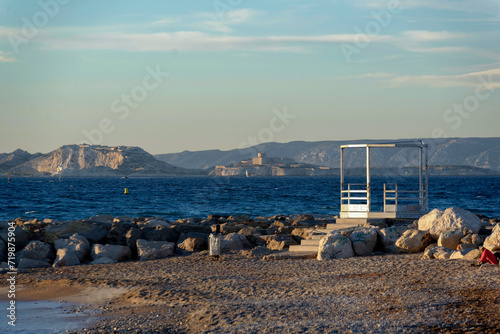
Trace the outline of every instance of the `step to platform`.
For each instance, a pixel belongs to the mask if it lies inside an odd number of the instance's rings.
[[[319,245],[291,245],[289,248],[289,252],[313,252],[317,253],[319,248]]]

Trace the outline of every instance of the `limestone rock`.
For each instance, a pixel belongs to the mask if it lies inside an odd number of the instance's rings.
[[[147,220],[144,222],[144,226],[147,227],[151,227],[155,228],[158,226],[170,227],[170,223],[166,220],[164,219],[160,219],[156,218],[154,219]]]
[[[371,228],[366,228],[364,229],[356,230],[351,234],[350,239],[352,243],[352,247],[355,254],[359,256],[363,256],[370,255],[373,251],[377,242],[377,233],[375,229]]]
[[[408,228],[404,226],[391,226],[393,227],[384,228],[379,230],[380,239],[385,252],[392,253],[396,253],[398,252],[397,248],[395,244],[396,242],[403,234]]]
[[[223,236],[221,243],[221,251],[224,252],[230,251],[247,249],[252,247],[252,245],[250,244],[245,236],[237,233],[233,233]]]
[[[138,239],[142,239],[143,234],[141,230],[135,227],[131,227],[127,232],[125,236],[125,245],[132,249],[130,250],[135,254],[137,250],[136,242]]]
[[[418,229],[422,231],[429,231],[432,237],[437,240],[443,231],[451,229],[461,229],[469,233],[473,233],[477,234],[481,228],[481,220],[475,215],[469,211],[458,208],[452,207],[445,210],[444,212],[437,209],[435,209],[423,216],[418,221]]]
[[[462,238],[460,242],[462,244],[469,244],[482,245],[484,242],[484,240],[480,235],[476,234],[468,234]]]
[[[143,261],[148,260],[165,258],[173,255],[174,253],[175,243],[164,241],[150,241],[142,239],[138,239],[137,242],[137,248],[138,252],[139,260]]]
[[[67,239],[60,239],[56,240],[54,245],[57,250],[62,249],[66,249],[75,253],[79,260],[81,261],[90,254],[91,249],[90,244],[86,238],[80,234],[76,233]]]
[[[70,221],[64,222],[60,224],[48,226],[45,232],[46,242],[53,244],[57,239],[64,238],[68,238],[76,233],[77,233],[85,237],[88,241],[92,243],[96,243],[102,240],[107,236],[108,230],[103,227],[93,223],[80,220],[76,220],[74,221]]]
[[[126,215],[122,215],[124,216],[120,216],[114,217],[113,222],[113,223],[117,223],[130,222],[134,220],[134,218],[133,217]]]
[[[109,224],[113,223],[114,217],[111,215],[97,215],[90,217],[89,220],[95,222]]]
[[[485,239],[484,243],[484,247],[488,249],[493,252],[493,251],[497,251],[500,250],[500,224],[496,224],[492,230],[492,234]]]
[[[434,258],[439,259],[449,259],[452,254],[453,254],[454,250],[444,247],[437,247],[435,250],[434,254]]]
[[[184,234],[179,237],[179,242],[177,246],[179,248],[187,251],[194,252],[206,250],[208,249],[208,235],[201,233],[194,234]]]
[[[291,245],[298,245],[298,243],[293,237],[293,235],[287,234],[275,234],[271,235],[264,235],[260,237],[260,238],[266,242],[266,247],[270,249],[271,250],[281,250],[287,248]]]
[[[452,249],[456,249],[464,235],[463,234],[462,229],[449,229],[442,232],[441,233],[438,239],[438,246],[440,246]]]
[[[463,258],[464,260],[475,261],[479,260],[482,254],[480,250],[478,249],[472,249],[463,256]]]
[[[45,261],[41,261],[28,258],[21,258],[18,265],[18,269],[38,268],[49,267],[51,267],[50,266],[49,262]]]
[[[227,218],[227,221],[238,222],[247,222],[251,221],[250,216],[248,215],[232,215]]]
[[[27,234],[21,227],[17,226],[16,226],[14,230],[15,236],[15,245],[16,251],[19,251],[23,249],[29,242]],[[7,243],[8,241],[8,225],[4,223],[2,225],[1,223],[0,237],[3,241]]]
[[[153,229],[154,228],[143,228],[142,230],[144,238],[145,239],[149,241],[160,241],[177,242],[178,238],[178,235],[172,228],[163,226],[157,226]]]
[[[349,238],[335,231],[329,233],[320,241],[318,254],[317,259],[320,260],[329,260],[336,259],[353,257],[354,253],[351,242]]]
[[[422,252],[432,241],[430,233],[426,231],[422,231],[410,229],[404,232],[402,236],[397,240],[395,245],[400,253],[413,253]]]
[[[16,255],[16,258],[23,259],[21,258],[26,258],[39,261],[50,260],[54,259],[54,252],[51,245],[37,240],[38,241],[33,241],[28,244],[25,248]]]
[[[126,245],[126,235],[127,231],[133,226],[131,224],[123,223],[113,223],[113,224],[107,234],[106,237],[107,244]]]
[[[92,258],[95,260],[99,258],[104,257],[108,258],[116,262],[129,259],[131,258],[131,251],[129,247],[120,245],[110,245],[94,244],[92,248]]]
[[[53,267],[58,267],[71,266],[78,265],[80,264],[80,260],[76,252],[72,251],[69,250],[65,248],[60,248],[62,249],[58,249],[56,258],[54,262]]]

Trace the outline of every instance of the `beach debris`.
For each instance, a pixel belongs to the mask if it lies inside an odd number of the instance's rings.
[[[171,242],[163,241],[150,241],[143,239],[137,239],[137,249],[140,262],[141,261],[156,259],[160,259],[168,257],[174,254],[175,243]]]
[[[431,243],[432,239],[430,233],[426,231],[415,230],[410,228],[409,230],[405,231],[401,237],[397,241],[395,245],[400,253],[418,253],[424,251],[427,246]]]
[[[471,212],[466,210],[454,207],[449,207],[444,212],[438,209],[435,209],[423,216],[418,221],[418,229],[422,231],[429,231],[433,239],[437,240],[442,232],[451,229],[459,229],[463,230],[467,233],[477,234],[480,230],[482,221],[475,215]]]
[[[332,231],[322,238],[319,245],[319,249],[317,257],[318,260],[328,260],[345,258],[349,258],[354,256],[354,252],[352,247],[352,243],[349,237],[342,234],[337,231]]]

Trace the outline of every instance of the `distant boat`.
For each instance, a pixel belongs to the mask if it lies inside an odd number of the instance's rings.
[[[248,178],[248,169],[245,169],[245,173],[247,176]]]

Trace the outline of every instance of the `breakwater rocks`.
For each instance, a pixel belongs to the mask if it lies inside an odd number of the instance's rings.
[[[317,259],[326,260],[370,255],[374,252],[399,253],[422,253],[421,258],[426,259],[461,259],[474,261],[479,259],[481,255],[478,247],[483,246],[492,251],[500,251],[500,219],[490,219],[481,215],[476,215],[466,210],[452,207],[442,211],[435,209],[409,225],[394,226],[383,228],[367,225],[361,228],[354,228],[332,231],[321,239]]]
[[[306,236],[305,229],[310,228],[320,228],[335,221],[335,216],[321,216],[303,215],[260,217],[251,218],[247,215],[234,215],[226,217],[210,215],[206,218],[187,218],[172,222],[160,217],[141,217],[98,215],[83,220],[61,221],[52,219],[30,220],[19,218],[9,222],[0,222],[0,250],[7,248],[9,226],[15,241],[15,266],[20,269],[47,267],[59,267],[83,264],[93,264],[112,263],[130,260],[137,260],[141,261],[164,258],[175,255],[185,255],[195,252],[208,250],[208,236],[219,226],[222,233],[222,252],[239,251],[249,251],[248,255],[263,255],[282,250],[292,245],[298,245]],[[8,268],[6,252],[2,251],[2,268]]]
[[[240,252],[248,257],[275,258],[275,254],[312,237],[315,233],[326,233],[325,225],[335,223],[336,216],[305,215],[280,215],[252,218],[247,215],[220,216],[212,214],[205,218],[189,218],[172,221],[159,217],[137,217],[100,215],[81,220],[59,221],[51,219],[37,220],[16,219],[12,221],[0,223],[0,249],[2,268],[9,268],[8,260],[13,261],[18,269],[71,266],[75,265],[113,263],[132,260],[141,261],[160,259],[176,255],[185,255],[208,250],[208,236],[219,226],[222,234],[221,252]],[[465,210],[453,208],[443,211],[435,210],[409,225],[379,226],[366,225],[331,231],[319,241],[318,260],[327,260],[357,256],[368,256],[374,253],[422,253],[422,258],[433,259],[460,259],[475,260],[480,256],[479,247],[483,246],[493,251],[500,250],[500,220],[477,216]],[[15,257],[8,259],[5,251],[8,247],[9,231],[15,240]]]

